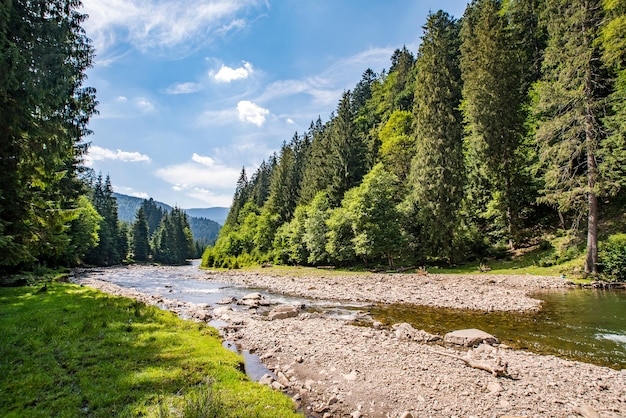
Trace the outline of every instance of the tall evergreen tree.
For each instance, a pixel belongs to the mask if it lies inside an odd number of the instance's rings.
[[[89,133],[87,124],[91,115],[95,113],[95,90],[83,87],[86,69],[90,67],[93,59],[93,49],[81,26],[86,17],[78,12],[80,1],[35,1],[16,0],[0,2],[0,122],[0,170],[2,177],[0,184],[0,267],[29,267],[38,262],[42,263],[59,258],[71,244],[69,224],[76,215],[77,199],[83,191],[77,176],[80,163],[87,147],[82,138]]]
[[[137,211],[135,222],[132,227],[132,248],[133,256],[135,261],[143,262],[148,261],[150,253],[149,237],[148,232],[148,225],[145,213],[144,207],[142,205]]]
[[[92,202],[94,207],[102,218],[99,230],[99,244],[86,255],[86,262],[97,265],[111,265],[118,264],[122,259],[124,255],[120,253],[120,233],[118,221],[117,206],[117,202],[113,195],[113,191],[109,175],[103,181],[101,173],[97,178],[96,182],[93,186]]]
[[[516,41],[508,27],[508,21],[501,9],[501,2],[497,0],[474,0],[466,9],[461,29],[461,65],[463,84],[463,94],[462,109],[466,125],[468,152],[478,161],[478,171],[473,177],[478,178],[484,173],[489,190],[483,191],[492,196],[490,206],[495,208],[503,228],[502,234],[512,248],[519,227],[520,195],[524,186],[519,183],[521,169],[525,164],[522,146],[526,131],[524,106],[525,96],[519,93],[520,83],[523,79],[523,70]],[[487,213],[489,208],[482,208],[482,212]]]
[[[421,233],[418,244],[424,255],[452,257],[454,235],[459,223],[459,207],[463,197],[464,175],[463,137],[462,116],[459,110],[462,86],[459,62],[459,24],[446,13],[441,11],[429,15],[418,54],[414,106],[416,141],[416,152],[411,164],[410,187],[407,201],[411,219],[419,224]]]
[[[545,182],[542,199],[563,211],[587,212],[587,252],[584,269],[587,274],[597,272],[598,210],[598,196],[603,194],[605,185],[599,168],[598,159],[604,144],[604,136],[600,118],[605,112],[606,81],[603,76],[597,39],[603,12],[600,0],[548,0],[546,20],[549,37],[543,63],[543,75],[537,89],[538,99],[536,105],[539,122],[536,138],[539,146]]]
[[[356,135],[354,120],[354,113],[352,109],[350,91],[345,91],[338,107],[336,118],[332,122],[330,137],[330,146],[328,158],[329,169],[327,175],[330,180],[328,190],[330,200],[336,204],[341,201],[345,192],[351,188],[359,184],[366,171],[367,165],[366,155],[367,149],[361,138]]]

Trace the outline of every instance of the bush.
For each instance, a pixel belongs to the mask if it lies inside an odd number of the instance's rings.
[[[626,281],[626,234],[617,234],[609,237],[607,241],[601,245],[599,255],[601,272],[610,280],[617,281]]]

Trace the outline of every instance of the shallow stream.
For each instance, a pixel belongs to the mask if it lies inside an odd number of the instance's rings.
[[[482,312],[397,304],[389,305],[346,304],[338,301],[306,299],[260,291],[271,304],[288,304],[303,305],[308,309],[351,320],[364,317],[356,311],[367,313],[371,319],[389,325],[400,322],[408,322],[418,329],[441,334],[457,329],[478,328],[497,336],[502,342],[513,347],[543,354],[551,354],[570,359],[621,369],[626,368],[626,290],[609,290],[576,289],[539,293],[534,296],[544,301],[542,311],[532,313]],[[240,298],[249,292],[260,290],[240,287],[217,281],[204,280],[196,261],[191,265],[178,268],[149,269],[150,275],[140,269],[115,270],[103,270],[93,273],[94,277],[145,293],[200,304],[216,305],[217,301],[226,297]]]

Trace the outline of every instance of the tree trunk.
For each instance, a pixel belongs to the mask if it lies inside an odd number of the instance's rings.
[[[597,171],[594,153],[588,153],[588,185],[589,189],[588,198],[588,220],[587,249],[584,271],[588,274],[597,273],[598,251],[598,206],[597,195],[593,189],[595,185],[595,179]]]

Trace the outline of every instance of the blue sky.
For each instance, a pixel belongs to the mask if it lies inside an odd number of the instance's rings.
[[[405,45],[415,54],[428,13],[442,9],[456,17],[461,17],[468,1],[461,0],[164,0],[83,0],[83,12],[90,16],[84,26],[96,49],[94,67],[88,70],[86,85],[97,88],[99,115],[93,117],[89,126],[95,133],[87,138],[92,144],[86,164],[104,175],[109,173],[115,192],[157,200],[184,208],[229,206],[240,170],[244,165],[249,175],[270,155],[297,132],[304,132],[319,115],[324,122],[335,109],[343,91],[353,88],[368,67],[378,73],[389,66],[393,51]]]

